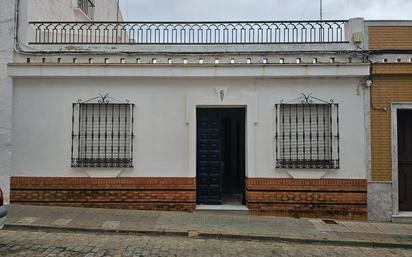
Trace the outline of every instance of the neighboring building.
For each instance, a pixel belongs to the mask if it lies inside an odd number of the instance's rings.
[[[8,66],[8,75],[13,78],[13,99],[11,177],[11,202],[27,204],[190,211],[209,208],[247,210],[252,214],[339,218],[367,220],[367,190],[370,167],[369,127],[370,111],[369,87],[370,69],[367,53],[367,23],[360,19],[344,21],[233,23],[208,23],[71,22],[63,20],[84,20],[78,16],[30,17],[19,16],[18,47]],[[94,10],[88,10],[97,21],[99,4],[104,5],[101,1],[96,1]],[[27,7],[22,0],[19,10]],[[60,11],[73,10],[68,5]]]
[[[14,1],[2,0],[0,4],[0,53],[0,130],[0,187],[5,194],[5,201],[7,204],[9,200],[10,184],[11,158],[11,144],[12,122],[12,78],[7,75],[7,64],[13,62],[14,50],[14,40],[15,22],[14,17],[15,13],[14,11],[15,5]]]
[[[412,92],[412,21],[394,21],[390,22],[372,21],[367,23],[369,38],[370,59],[373,63],[371,79],[372,83],[371,110],[371,133],[372,165],[370,181],[368,190],[369,202],[369,219],[380,220],[412,221],[412,215]]]
[[[46,0],[19,0],[19,22],[44,21],[82,21],[86,22],[93,21],[122,21],[122,16],[117,4],[118,0],[52,0],[54,1]],[[22,30],[28,27],[26,26],[21,26]]]
[[[1,0],[0,5],[0,40],[0,89],[1,93],[0,98],[0,173],[2,178],[0,181],[0,186],[5,192],[5,202],[9,202],[9,190],[11,171],[11,156],[12,148],[11,144],[12,124],[12,105],[13,83],[12,78],[7,75],[7,64],[14,62],[14,56],[20,53],[35,54],[40,52],[26,44],[29,36],[33,36],[34,31],[29,24],[29,21],[71,20],[81,21],[122,20],[121,13],[116,14],[117,6],[117,0],[99,0],[95,6],[95,0],[55,0],[51,1],[43,0]],[[18,12],[15,12],[18,4]],[[17,13],[19,19],[16,21]],[[20,24],[17,29],[16,24]]]

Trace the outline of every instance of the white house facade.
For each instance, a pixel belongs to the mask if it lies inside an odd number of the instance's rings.
[[[6,120],[5,139],[1,138],[1,145],[10,145],[9,158],[2,151],[1,159],[8,169],[3,171],[8,179],[0,185],[9,191],[11,203],[66,206],[191,211],[198,209],[248,210],[251,214],[335,218],[361,220],[367,219],[367,187],[370,174],[370,84],[366,83],[370,75],[370,64],[365,56],[365,24],[362,18],[340,21],[237,22],[122,22],[119,13],[106,12],[116,1],[86,1],[94,11],[89,21],[85,20],[86,11],[78,10],[78,1],[54,10],[74,10],[69,16],[45,11],[43,16],[32,16],[24,11],[30,4],[46,11],[48,1],[19,1],[18,10],[17,48],[5,59],[8,64],[3,76],[10,98],[2,102],[11,108],[0,118]]]

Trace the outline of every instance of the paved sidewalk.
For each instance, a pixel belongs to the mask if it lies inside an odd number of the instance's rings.
[[[196,212],[192,213],[151,211],[121,210],[60,207],[25,206],[21,205],[10,205],[8,217],[6,223],[6,228],[37,229],[52,229],[78,231],[139,233],[146,234],[157,234],[222,238],[229,238],[307,242],[316,242],[341,245],[377,246],[392,247],[401,247],[412,248],[412,224],[405,224],[339,221],[335,224],[328,224],[319,219],[297,219],[281,217],[265,217],[245,215],[231,215]]]

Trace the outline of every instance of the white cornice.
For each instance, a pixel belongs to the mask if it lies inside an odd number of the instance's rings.
[[[304,77],[360,77],[369,75],[369,64],[342,64],[338,65],[324,64],[303,65],[295,64],[238,65],[236,64],[204,65],[178,64],[174,65],[156,64],[141,65],[125,64],[42,64],[8,64],[8,75],[15,78],[24,77],[118,77],[201,77],[221,77],[219,78],[242,77],[273,78]]]

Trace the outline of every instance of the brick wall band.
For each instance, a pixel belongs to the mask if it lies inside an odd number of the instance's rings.
[[[248,178],[246,184],[246,201],[251,214],[259,215],[278,216],[292,216],[326,218],[346,219],[355,220],[367,220],[367,179],[311,179],[255,178]]]
[[[371,165],[372,181],[392,181],[392,128],[391,103],[412,103],[412,64],[375,64],[373,67],[373,77],[372,75],[373,84],[371,88],[371,98],[372,102],[371,113]]]
[[[87,207],[133,209],[158,210],[189,211],[193,211],[196,205],[195,178],[95,178],[55,177],[11,177],[11,203],[40,205]]]
[[[367,29],[369,30],[368,36],[369,34],[369,50],[383,50],[387,49],[396,50],[412,50],[412,26],[371,26]]]

